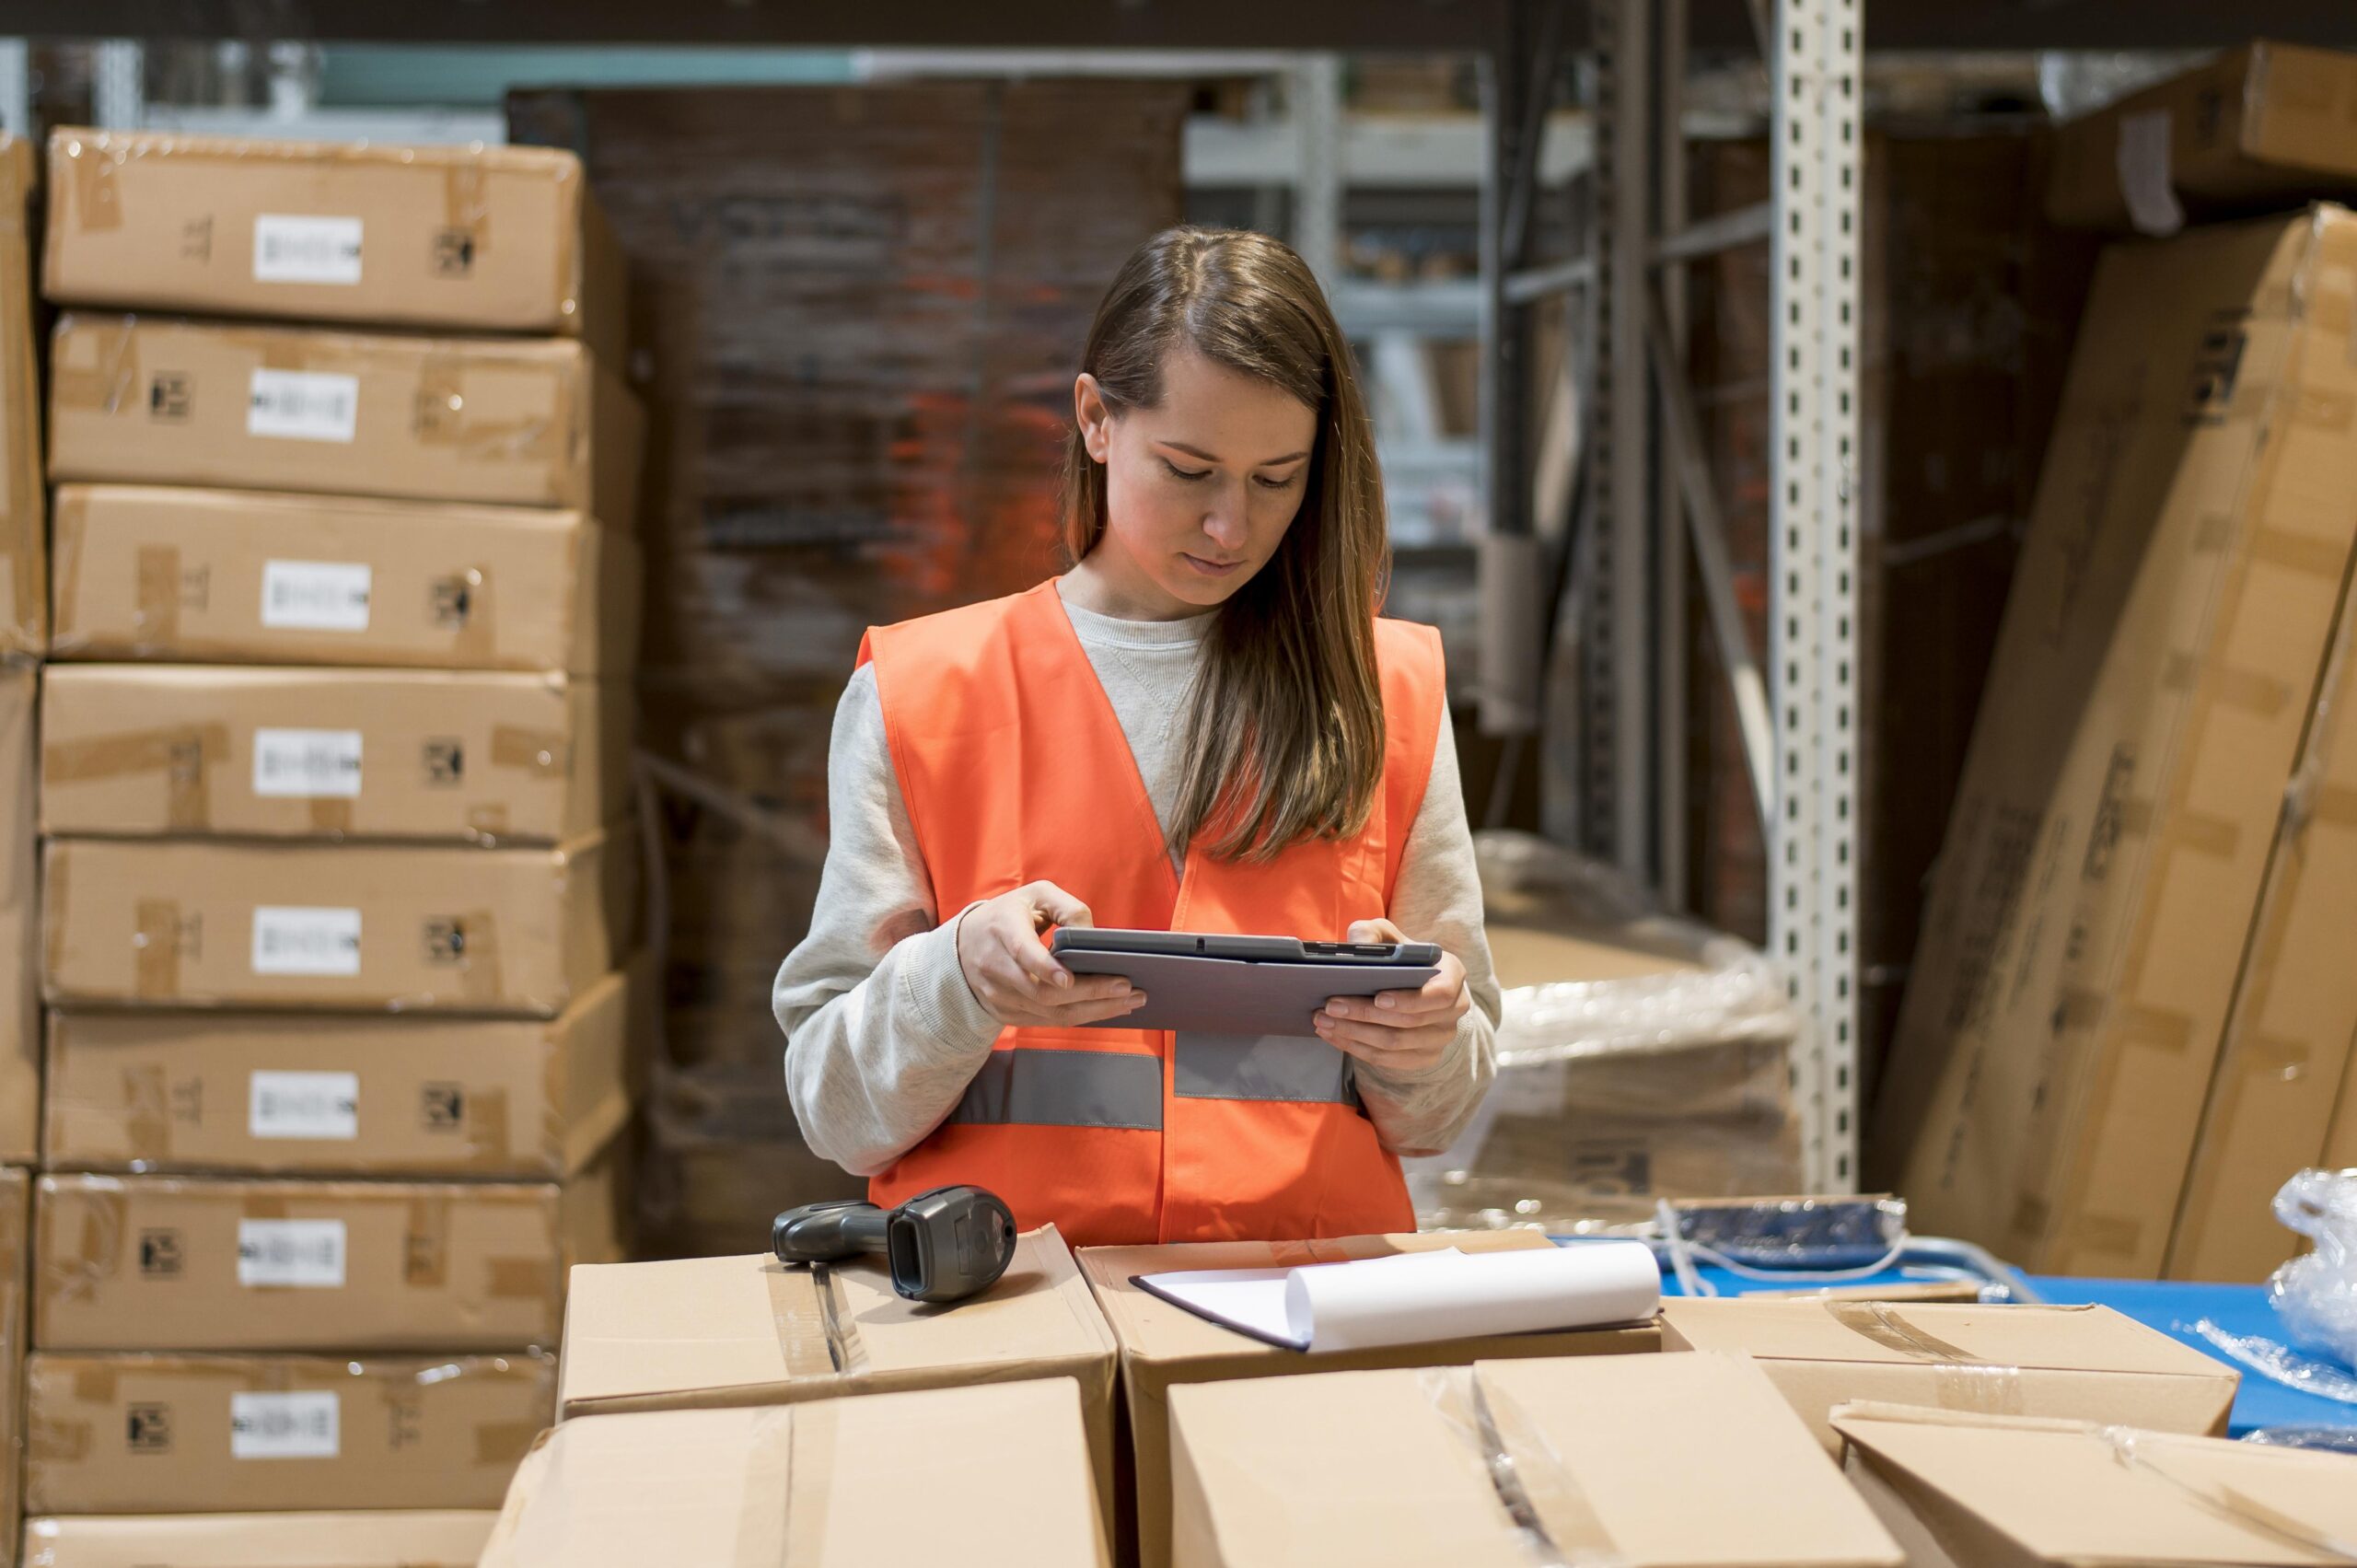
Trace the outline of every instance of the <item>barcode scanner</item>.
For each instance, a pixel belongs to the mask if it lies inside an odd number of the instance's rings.
[[[783,1263],[836,1262],[861,1255],[883,1255],[896,1293],[910,1300],[935,1303],[958,1302],[984,1291],[1001,1278],[1014,1256],[1016,1232],[1011,1211],[1002,1199],[979,1186],[957,1185],[930,1190],[889,1210],[862,1201],[835,1201],[805,1205],[779,1214],[772,1225],[772,1251]]]

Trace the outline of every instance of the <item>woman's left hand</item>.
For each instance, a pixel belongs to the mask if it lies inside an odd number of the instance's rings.
[[[1331,997],[1314,1020],[1319,1037],[1370,1066],[1388,1073],[1414,1073],[1430,1069],[1441,1062],[1470,1005],[1466,987],[1466,970],[1457,957],[1444,949],[1435,976],[1419,990],[1386,992],[1372,997]],[[1401,943],[1410,939],[1388,920],[1353,922],[1345,939],[1353,943]]]

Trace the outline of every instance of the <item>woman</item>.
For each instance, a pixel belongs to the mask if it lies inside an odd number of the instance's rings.
[[[1398,1156],[1445,1148],[1490,1084],[1497,1005],[1434,633],[1376,617],[1388,556],[1380,476],[1347,348],[1311,273],[1284,245],[1252,233],[1171,229],[1128,261],[1098,309],[1076,381],[1062,514],[1071,570],[1024,594],[871,632],[836,717],[829,772],[832,837],[810,934],[784,964],[774,992],[791,1100],[807,1143],[894,1203],[935,1185],[972,1181],[1005,1197],[1024,1227],[1053,1221],[1074,1245],[1337,1236],[1413,1228]],[[1310,1038],[1253,1042],[1119,1028],[1145,1000],[1120,979],[1074,977],[1048,954],[1046,932],[1086,925],[1439,943],[1442,972],[1422,990],[1328,1002]]]

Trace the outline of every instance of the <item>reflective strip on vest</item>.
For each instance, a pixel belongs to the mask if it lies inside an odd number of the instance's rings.
[[[1241,1036],[1178,1031],[1174,1060],[1174,1094],[1180,1098],[1360,1105],[1348,1054],[1317,1037]]]
[[[1125,1052],[1018,1048],[992,1051],[947,1120],[951,1124],[1021,1124],[1159,1130],[1162,1126],[1162,1063],[1158,1057]]]

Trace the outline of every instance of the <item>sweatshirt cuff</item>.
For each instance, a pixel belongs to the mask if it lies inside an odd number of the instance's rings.
[[[919,1032],[946,1050],[966,1052],[985,1049],[996,1039],[1001,1026],[975,996],[963,972],[958,951],[958,932],[964,917],[975,905],[970,904],[948,923],[903,941],[901,986],[910,1018]]]

